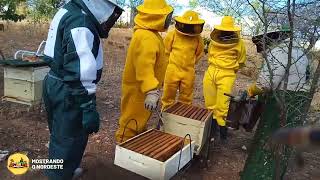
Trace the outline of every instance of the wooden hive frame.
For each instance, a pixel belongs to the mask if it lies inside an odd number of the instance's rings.
[[[157,130],[151,129],[132,138],[123,143],[116,145],[114,164],[123,168],[131,171],[150,179],[169,180],[193,158],[193,150],[195,145],[195,141],[186,140],[183,142],[184,139],[184,138],[162,132]],[[183,147],[182,150],[180,149],[182,144],[183,143]]]
[[[43,80],[46,74],[49,72],[50,68],[45,66],[39,67],[18,67],[4,66],[4,95],[1,100],[8,101],[23,104],[31,106],[41,103],[42,93]]]
[[[196,145],[195,148],[195,153],[198,155],[206,142],[209,132],[211,124],[212,114],[210,110],[202,108],[192,105],[185,104],[180,102],[177,102],[167,109],[162,113],[164,121],[163,131],[172,134],[182,137],[186,134],[190,134],[193,141],[194,140]]]
[[[173,114],[187,118],[200,121],[204,121],[211,113],[212,112],[207,109],[206,109],[195,106],[184,104],[180,102],[177,102],[166,110],[164,112]]]
[[[138,138],[128,141],[121,145],[121,147],[128,149],[135,152],[158,160],[163,162],[170,158],[170,157],[181,149],[181,146],[183,142],[184,138],[173,135],[166,133],[153,129],[153,130],[138,137]],[[183,147],[188,145],[191,141],[187,139],[184,143]]]

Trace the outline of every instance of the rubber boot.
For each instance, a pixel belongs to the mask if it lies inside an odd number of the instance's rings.
[[[77,180],[83,175],[84,171],[84,169],[82,168],[78,168],[74,171],[73,175],[72,180]]]
[[[211,137],[211,142],[215,141],[213,140],[216,139],[218,136],[218,131],[219,127],[217,123],[216,119],[212,119],[211,131],[211,135],[210,139]]]
[[[220,138],[221,144],[227,144],[227,134],[228,128],[225,126],[221,126],[219,127],[220,129]]]

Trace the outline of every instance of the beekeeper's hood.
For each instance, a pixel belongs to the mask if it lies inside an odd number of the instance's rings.
[[[229,16],[224,16],[222,20],[221,25],[218,25],[214,26],[214,30],[212,31],[210,35],[211,39],[217,43],[219,43],[224,46],[223,44],[237,44],[238,42],[239,41],[241,28],[235,25],[235,23],[233,17]]]
[[[165,0],[144,0],[144,3],[138,6],[137,9],[138,13],[134,20],[134,21],[136,25],[135,29],[140,28],[158,31],[163,31],[167,30],[171,22],[173,11],[173,7],[167,4]]]
[[[121,15],[124,10],[121,7],[111,0],[82,0],[82,1],[95,18],[98,22],[100,24],[99,29],[99,33],[102,39],[108,37],[108,34],[110,30],[115,23]]]
[[[203,30],[203,26],[204,26],[205,22],[204,20],[199,18],[199,14],[193,11],[189,10],[184,13],[183,16],[179,16],[175,17],[176,24],[175,26],[177,31],[185,35],[192,36],[196,36],[200,34]]]

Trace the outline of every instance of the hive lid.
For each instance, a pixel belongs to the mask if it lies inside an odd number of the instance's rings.
[[[39,60],[35,62],[24,61],[20,59],[9,59],[5,60],[0,60],[0,65],[10,66],[17,67],[34,67],[47,66],[48,64],[44,61],[43,60]]]

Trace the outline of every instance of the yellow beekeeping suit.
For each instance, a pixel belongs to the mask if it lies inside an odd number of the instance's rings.
[[[166,51],[169,55],[169,64],[166,73],[164,83],[164,87],[162,99],[162,109],[166,108],[173,104],[175,101],[177,91],[179,88],[179,94],[178,101],[188,104],[192,104],[193,95],[193,91],[195,76],[195,66],[202,56],[204,51],[204,44],[200,34],[194,33],[193,34],[189,34],[182,29],[180,30],[176,28],[176,29],[168,33],[164,40]],[[182,17],[175,19],[179,23],[183,23],[189,25],[203,25],[204,21],[198,18],[198,14],[192,11],[187,11]],[[202,26],[200,32],[202,31]]]
[[[232,90],[236,77],[236,73],[240,66],[245,65],[246,57],[246,52],[245,48],[244,43],[239,37],[240,28],[234,27],[232,17],[227,16],[223,18],[221,26],[216,26],[214,31],[211,35],[212,40],[209,47],[209,56],[208,60],[209,66],[204,76],[203,83],[203,90],[205,101],[205,106],[213,111],[214,117],[216,119],[219,126],[225,126],[226,124],[225,119],[227,115],[229,106],[229,101],[228,97],[224,95],[224,93],[231,94]],[[222,31],[227,31],[234,32],[234,35],[239,38],[227,41],[225,43],[215,38]]]
[[[145,94],[149,91],[160,88],[163,82],[167,64],[167,59],[165,56],[165,50],[162,38],[158,32],[165,30],[165,22],[168,15],[173,12],[173,8],[167,5],[164,0],[145,0],[143,4],[137,7],[138,11],[138,15],[134,18],[136,24],[131,42],[127,54],[126,62],[123,74],[122,81],[121,113],[119,124],[119,128],[116,133],[116,138],[117,142],[124,141],[146,130],[146,125],[151,113],[150,111],[146,110],[144,106]],[[137,128],[135,122],[137,122]],[[125,131],[126,124],[127,126]]]

